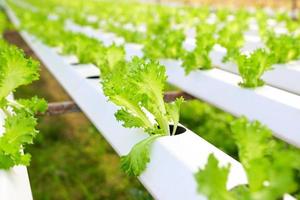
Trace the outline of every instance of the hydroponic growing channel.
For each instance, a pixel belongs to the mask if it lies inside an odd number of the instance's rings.
[[[5,0],[1,4],[10,21],[16,26],[24,40],[80,108],[101,133],[107,141],[121,157],[121,168],[129,176],[136,176],[155,199],[169,200],[196,199],[227,200],[255,200],[300,199],[300,124],[300,22],[285,11],[274,11],[270,13],[262,9],[253,10],[241,9],[212,9],[208,7],[187,6],[133,2],[90,1],[84,2],[80,0],[72,1]],[[25,168],[18,165],[29,166],[30,156],[24,152],[26,145],[31,143],[37,133],[35,113],[41,114],[47,111],[46,101],[34,97],[29,100],[15,100],[6,97],[13,93],[17,87],[28,84],[38,78],[38,62],[26,57],[22,51],[0,39],[0,72],[0,107],[3,112],[3,135],[0,139],[0,189],[0,199],[32,199],[28,178]],[[234,142],[238,155],[231,154],[215,146],[213,137],[209,142],[180,123],[180,110],[184,101],[192,98],[198,98],[235,116],[230,125],[231,135],[222,139]],[[165,84],[170,84],[182,90],[171,101],[167,101],[165,88]]]

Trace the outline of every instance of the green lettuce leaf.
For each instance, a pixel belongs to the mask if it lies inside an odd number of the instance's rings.
[[[147,165],[150,161],[150,150],[152,143],[158,138],[162,136],[160,135],[154,135],[145,139],[133,146],[133,147],[128,155],[124,156],[121,157],[121,168],[130,176],[138,176],[146,169]]]
[[[209,200],[235,200],[232,194],[228,191],[226,187],[227,183],[227,179],[229,172],[230,167],[229,165],[225,167],[219,167],[219,163],[217,159],[215,158],[213,154],[211,154],[208,158],[207,164],[205,165],[204,169],[201,169],[195,174],[195,178],[197,182],[198,186],[198,192],[203,194],[208,197]]]
[[[0,99],[6,98],[10,93],[15,91],[15,89],[22,85],[26,85],[39,78],[38,67],[39,69],[39,63],[30,58],[26,60],[24,53],[16,47],[12,46],[8,46],[10,47],[3,49],[0,53]]]
[[[0,160],[3,162],[0,162],[0,168],[7,169],[15,165],[28,165],[30,160],[30,154],[21,154],[25,144],[33,144],[33,138],[36,136],[37,132],[34,127],[37,125],[37,120],[33,117],[28,117],[25,113],[21,113],[16,115],[8,116],[5,121],[5,131],[4,135],[0,139]]]
[[[261,78],[265,71],[270,69],[272,64],[274,63],[274,57],[269,54],[269,53],[262,49],[258,49],[253,52],[250,56],[242,55],[237,56],[236,59],[235,59],[238,65],[239,72],[243,80],[244,81],[240,83],[241,86],[250,88],[264,85],[264,81]]]
[[[172,131],[171,135],[175,135],[179,121],[180,115],[180,109],[181,105],[184,101],[183,97],[175,99],[175,102],[170,103],[166,104],[166,107],[167,111],[170,121],[172,121],[174,126],[173,129],[173,133]]]

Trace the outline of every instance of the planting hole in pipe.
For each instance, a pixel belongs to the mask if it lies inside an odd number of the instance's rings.
[[[83,63],[75,62],[71,62],[70,64],[74,66],[81,65]]]
[[[95,76],[91,76],[85,77],[88,79],[99,79],[101,77],[98,75],[93,75]]]
[[[179,135],[185,133],[186,131],[187,130],[183,127],[179,125],[178,125],[176,130],[175,135]],[[170,135],[174,132],[173,131],[174,125],[169,125],[170,131],[171,134]]]

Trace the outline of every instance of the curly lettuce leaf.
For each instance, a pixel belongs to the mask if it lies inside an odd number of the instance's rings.
[[[92,63],[97,65],[100,59],[99,58],[103,59],[104,58],[103,54],[105,54],[106,50],[103,44],[97,40],[89,37],[85,35],[76,33],[68,33],[61,36],[60,35],[60,40],[62,40],[63,44],[62,48],[63,52],[62,51],[63,54],[74,55],[78,58],[79,62],[79,63],[84,64]]]
[[[205,165],[204,169],[200,169],[195,175],[195,178],[197,182],[198,186],[198,192],[203,194],[208,197],[209,200],[235,200],[234,196],[226,189],[228,175],[229,173],[230,167],[229,165],[224,167],[219,167],[219,163],[218,161],[212,153],[208,158],[207,164]]]
[[[115,104],[121,107],[121,110],[124,110],[116,114],[118,120],[125,120],[124,115],[129,115],[130,119],[139,118],[138,124],[145,129],[152,129],[153,125],[145,113],[140,105],[140,103],[143,97],[138,93],[137,94],[137,89],[131,82],[127,80],[127,71],[124,66],[123,70],[119,70],[112,74],[108,76],[102,81],[103,91],[106,96]],[[129,125],[126,121],[123,125]],[[136,123],[135,121],[135,125],[137,125]]]
[[[185,36],[183,30],[168,30],[170,29],[163,30],[161,29],[159,33],[154,35],[149,33],[149,34],[145,42],[143,51],[147,58],[148,57],[154,59],[168,58],[172,58],[176,59],[180,58],[182,53],[183,53],[183,42],[185,38]]]
[[[209,54],[216,42],[216,40],[214,37],[216,27],[217,26],[204,23],[201,23],[201,24],[197,26],[196,47],[192,52],[187,52],[184,57],[183,60],[183,66],[185,69],[186,74],[187,74],[194,70],[199,69],[205,70],[210,69],[212,69],[212,62],[210,58]]]
[[[161,129],[163,134],[169,134],[169,125],[163,96],[164,86],[166,79],[165,68],[157,62],[151,60],[149,61],[144,60],[137,57],[134,57],[132,61],[129,65],[130,71],[130,78],[132,82],[136,89],[136,93],[139,93],[142,97],[140,104],[144,107],[154,116],[156,121]]]
[[[158,138],[162,136],[160,135],[152,135],[133,146],[133,147],[128,155],[124,156],[121,157],[121,167],[123,171],[130,176],[138,176],[146,169],[147,165],[150,161],[150,150],[152,143]]]
[[[48,107],[47,102],[46,103],[45,99],[37,98],[39,97],[35,96],[29,99],[19,99],[16,101],[17,102],[10,105],[14,107],[14,110],[16,113],[21,110],[23,109],[30,113],[32,115],[34,115],[36,113],[42,113],[46,112],[46,111]]]
[[[183,59],[183,66],[185,70],[185,73],[188,74],[193,71],[199,69],[205,70],[210,69],[212,69],[212,62],[209,56],[209,52],[208,52],[204,50],[202,52],[198,52],[198,49],[197,51],[189,52],[186,53]]]
[[[265,159],[261,159],[268,155],[268,150],[270,146],[270,142],[272,138],[272,132],[264,127],[259,122],[255,121],[250,124],[246,118],[240,118],[232,123],[231,129],[232,127],[233,136],[236,142],[239,149],[239,156],[242,163],[247,172],[250,190],[256,191],[262,188],[264,183],[267,179],[267,174],[264,172],[270,167],[270,163]]]
[[[240,23],[242,22],[238,20],[234,20],[226,24],[218,33],[219,36],[217,42],[219,44],[227,49],[227,53],[223,59],[223,62],[233,61],[238,54],[239,53],[239,49],[244,45],[244,35],[243,31],[248,26],[244,24],[246,23]]]
[[[174,126],[173,129],[173,133],[172,131],[171,135],[175,135],[177,127],[179,122],[180,114],[180,109],[181,105],[184,101],[183,97],[175,99],[175,102],[169,103],[166,104],[166,107],[167,111],[170,121],[172,121]]]
[[[29,99],[21,99],[16,101],[6,97],[15,91],[19,86],[26,85],[39,78],[39,72],[38,74],[39,64],[30,58],[26,58],[22,50],[19,50],[17,47],[11,46],[3,42],[0,47],[0,108],[4,114],[4,126],[3,124],[4,131],[0,137],[0,169],[8,169],[16,165],[29,165],[31,156],[29,154],[23,153],[24,147],[28,144],[32,144],[34,138],[38,132],[35,128],[37,124],[37,119],[33,116],[37,112],[43,112],[47,109],[47,105],[45,101],[36,97]]]
[[[115,113],[115,116],[118,121],[122,121],[123,123],[122,125],[127,128],[143,128],[144,126],[144,124],[142,120],[137,116],[135,116],[128,111],[123,108],[119,110]]]
[[[105,76],[110,74],[117,70],[122,70],[119,68],[124,68],[125,66],[125,51],[123,46],[119,47],[115,45],[111,45],[113,46],[108,47],[102,55],[99,54],[98,58],[96,61],[96,65],[100,68],[101,74],[101,76]]]
[[[239,84],[243,87],[251,88],[256,87],[258,87],[264,85],[264,81],[261,78],[265,71],[269,69],[274,62],[274,58],[269,53],[262,49],[258,49],[253,52],[250,56],[242,55],[241,54],[235,58],[238,65],[239,72],[243,80],[244,81]]]
[[[34,128],[37,124],[37,120],[33,117],[29,117],[24,113],[20,113],[20,114],[8,116],[5,121],[5,131],[4,135],[0,139],[0,160],[3,162],[0,162],[0,168],[4,169],[8,169],[15,165],[29,165],[30,159],[30,154],[22,154],[21,152],[26,144],[33,144],[33,139],[36,135],[38,131]]]
[[[267,38],[266,44],[272,53],[274,57],[274,62],[277,63],[286,63],[292,60],[296,60],[300,58],[300,44],[299,37],[298,37],[291,35],[284,35],[276,36],[275,33],[271,32],[268,35],[268,40]]]
[[[15,91],[15,89],[22,85],[27,85],[39,78],[38,68],[39,70],[39,63],[31,58],[26,59],[23,51],[18,49],[18,48],[13,46],[9,46],[9,47],[1,50],[0,53],[0,99],[6,98],[10,93]]]
[[[257,121],[250,122],[245,118],[243,117],[232,123],[232,129],[233,135],[239,149],[239,154],[240,160],[244,167],[248,177],[250,196],[251,194],[251,199],[257,200],[262,199],[273,200],[282,198],[284,194],[291,194],[299,190],[298,177],[300,173],[300,150],[277,140],[272,137],[272,133],[269,129],[262,125]]]

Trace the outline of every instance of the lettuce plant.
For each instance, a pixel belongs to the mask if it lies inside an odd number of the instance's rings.
[[[274,62],[277,63],[286,63],[292,60],[295,60],[300,58],[300,44],[299,37],[294,36],[290,35],[283,35],[277,36],[273,33],[270,33],[267,41],[266,44],[274,56]]]
[[[115,115],[118,120],[123,122],[123,126],[129,128],[143,128],[145,132],[149,133],[149,137],[134,146],[128,155],[122,157],[122,168],[127,174],[137,176],[142,173],[150,159],[149,154],[149,147],[155,139],[162,136],[173,135],[175,134],[179,118],[179,112],[180,106],[183,100],[179,99],[172,103],[165,103],[163,96],[164,86],[166,79],[165,68],[154,61],[141,59],[135,57],[132,61],[116,68],[110,75],[106,76],[102,83],[105,95],[108,96],[110,101],[121,107]],[[173,132],[170,132],[169,124],[174,124]]]
[[[244,45],[244,35],[243,31],[246,27],[247,26],[237,20],[234,21],[230,22],[228,22],[218,33],[219,37],[217,43],[226,48],[227,49],[227,53],[225,57],[223,58],[223,62],[233,61],[235,57],[239,53],[239,49]]]
[[[237,56],[235,60],[238,66],[239,72],[241,76],[243,81],[239,83],[242,87],[251,88],[258,87],[264,85],[264,81],[260,78],[266,70],[270,69],[270,68],[274,61],[274,58],[266,51],[262,49],[258,49],[248,56],[246,55],[241,54]]]
[[[145,45],[143,50],[146,56],[155,59],[168,58],[172,58],[177,59],[181,57],[183,52],[183,42],[185,38],[184,34],[182,30],[164,30],[166,31],[162,32],[158,35],[149,35],[146,40],[144,45]]]
[[[269,129],[262,125],[257,121],[250,122],[245,118],[243,117],[233,122],[231,126],[234,138],[239,150],[239,159],[245,170],[248,180],[248,185],[240,185],[229,190],[227,188],[227,181],[230,168],[229,165],[221,167],[217,159],[212,155],[209,156],[206,166],[195,174],[195,178],[198,184],[198,191],[208,197],[209,200],[216,200],[220,199],[231,200],[272,200],[283,199],[284,194],[290,194],[299,197],[300,185],[299,186],[300,164],[300,150],[293,147],[273,138],[272,133]]]
[[[113,45],[110,46],[105,48],[103,52],[100,55],[99,52],[94,52],[95,54],[95,60],[93,63],[97,65],[99,68],[101,72],[101,76],[105,76],[110,74],[114,72],[116,68],[117,69],[118,69],[123,66],[124,66],[125,62],[125,51],[123,46],[117,47],[119,46]]]
[[[200,69],[204,70],[211,69],[212,67],[212,63],[209,54],[216,42],[215,38],[214,37],[214,33],[216,28],[215,25],[206,24],[202,24],[197,28],[196,47],[194,50],[190,52],[186,52],[183,58],[183,66],[185,69],[186,74],[187,74],[196,69]]]
[[[0,137],[0,169],[8,169],[16,165],[29,165],[31,156],[27,153],[23,154],[21,150],[24,150],[25,146],[32,143],[34,138],[38,132],[35,128],[37,124],[37,120],[34,115],[38,112],[44,112],[48,106],[45,101],[36,97],[29,99],[25,99],[13,100],[7,96],[11,95],[19,86],[26,85],[39,78],[38,70],[39,64],[30,58],[26,58],[23,52],[14,46],[10,46],[0,39],[0,109],[4,114],[5,122],[3,126],[4,131]]]

